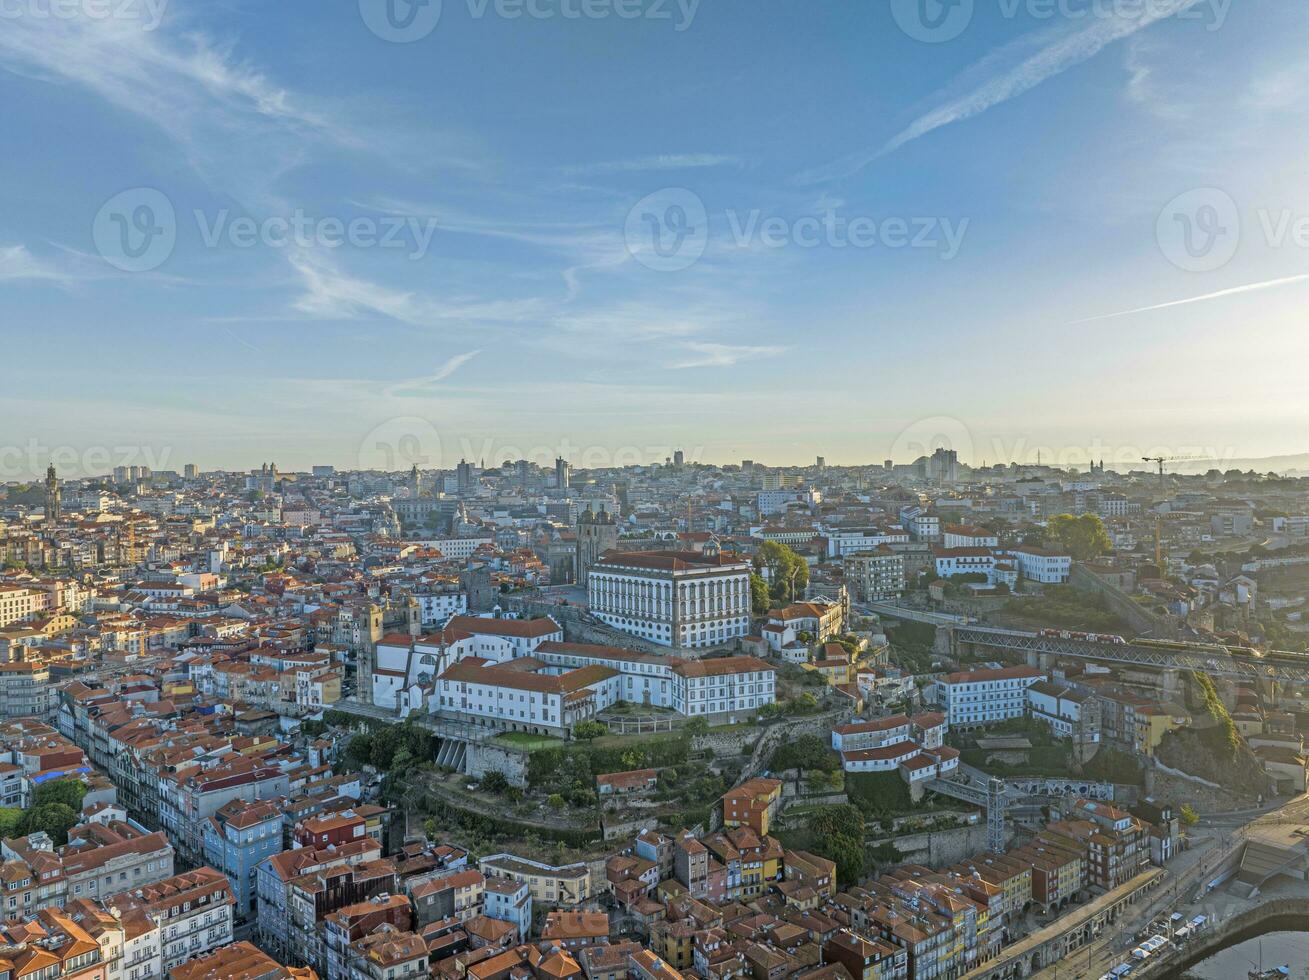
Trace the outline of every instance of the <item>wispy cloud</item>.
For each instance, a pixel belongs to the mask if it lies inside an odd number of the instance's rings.
[[[1094,316],[1070,322],[1068,325],[1076,325],[1200,303],[1309,281],[1309,273],[1252,283],[1191,297],[1143,307]]]
[[[706,342],[687,342],[679,345],[690,354],[684,359],[667,365],[673,369],[684,369],[708,367],[728,367],[741,361],[779,355],[787,349],[779,346],[745,346]]]
[[[396,289],[347,273],[332,258],[307,250],[292,252],[288,259],[300,278],[303,290],[293,303],[293,310],[308,317],[326,319],[355,319],[379,316],[417,327],[429,327],[453,323],[517,322],[537,311],[534,300],[481,302],[454,297],[444,302],[414,291]]]
[[[25,245],[0,246],[0,281],[42,280],[60,282],[70,281],[74,277],[50,264],[33,256],[26,246]]]
[[[937,129],[975,117],[1000,104],[1027,93],[1044,82],[1092,58],[1104,48],[1162,20],[1195,6],[1200,0],[1137,0],[1136,4],[1120,4],[1113,15],[1092,17],[1089,23],[1076,29],[1042,32],[1007,44],[972,66],[958,80],[953,91],[886,142],[800,174],[797,179],[802,183],[814,183],[850,176],[876,160]]]
[[[472,350],[450,358],[433,374],[425,377],[403,380],[389,385],[385,390],[385,394],[390,397],[428,395],[432,387],[449,378],[463,366],[480,354],[481,350]]]
[[[669,154],[618,161],[607,161],[566,167],[563,172],[570,176],[599,175],[709,168],[742,164],[741,158],[730,155],[703,153]]]

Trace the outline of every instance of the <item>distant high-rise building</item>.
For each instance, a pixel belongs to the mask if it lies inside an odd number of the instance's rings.
[[[883,467],[886,471],[890,472],[894,467],[894,461],[891,459],[885,459],[883,463]]]
[[[45,498],[44,503],[46,524],[57,525],[61,515],[61,490],[54,466],[52,462],[48,467],[45,482]]]
[[[195,464],[186,464],[184,467],[184,477],[187,479],[194,479],[198,477],[199,473],[198,466]]]
[[[942,484],[949,484],[958,481],[958,460],[956,451],[938,447],[928,461],[927,472],[928,477]]]
[[[130,477],[129,467],[123,466],[118,466],[113,468],[112,476],[113,482],[117,484],[123,484],[128,482]]]
[[[762,477],[762,487],[765,491],[781,489],[782,484],[782,471],[770,469],[763,472]]]
[[[569,489],[570,485],[570,474],[571,468],[569,463],[561,457],[557,457],[555,463],[555,473],[556,485],[558,489],[563,490]]]
[[[816,467],[821,470],[825,468],[825,457],[821,456],[816,456]]]
[[[673,465],[677,468],[681,469],[684,465],[684,455],[683,450],[679,449],[674,452],[673,459]]]
[[[312,467],[312,475],[316,478],[324,478],[333,476],[335,473],[335,467],[332,465],[316,465]]]
[[[471,492],[474,483],[473,476],[473,465],[461,459],[456,469],[456,482],[457,492],[462,493]]]

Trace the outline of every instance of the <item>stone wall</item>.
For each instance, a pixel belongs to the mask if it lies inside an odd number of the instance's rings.
[[[1138,635],[1146,635],[1162,639],[1175,638],[1178,632],[1175,626],[1145,609],[1129,597],[1126,593],[1089,571],[1081,564],[1074,562],[1071,567],[1069,584],[1079,591],[1098,594],[1105,598],[1110,609],[1129,624]]]
[[[523,789],[527,788],[527,779],[528,753],[512,749],[480,743],[468,743],[466,749],[467,755],[466,774],[472,779],[480,779],[486,772],[497,771],[503,773],[510,784]]]
[[[984,823],[939,831],[924,832],[897,837],[877,843],[892,843],[903,856],[903,862],[921,864],[933,868],[948,866],[985,851],[987,846],[987,829]]]

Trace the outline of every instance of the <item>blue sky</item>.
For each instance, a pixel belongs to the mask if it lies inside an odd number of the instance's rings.
[[[931,36],[915,1],[681,0],[599,0],[541,0],[515,19],[513,1],[445,0],[439,15],[393,0],[427,34],[388,41],[383,0],[324,4],[166,0],[76,0],[55,17],[47,0],[10,0],[0,16],[5,152],[0,157],[0,323],[11,362],[0,397],[0,479],[13,479],[54,451],[72,476],[110,460],[213,467],[406,464],[566,454],[578,465],[659,460],[679,446],[695,459],[782,462],[901,460],[944,440],[970,461],[1180,453],[1244,457],[1305,450],[1309,205],[1304,178],[1308,10],[1301,5],[1215,0],[980,0],[924,10],[958,36]]]

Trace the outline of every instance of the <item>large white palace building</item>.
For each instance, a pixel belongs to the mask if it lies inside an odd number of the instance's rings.
[[[591,614],[620,630],[668,647],[710,647],[748,633],[750,618],[750,561],[732,554],[723,554],[713,541],[703,551],[607,552],[589,570],[586,583]]]

